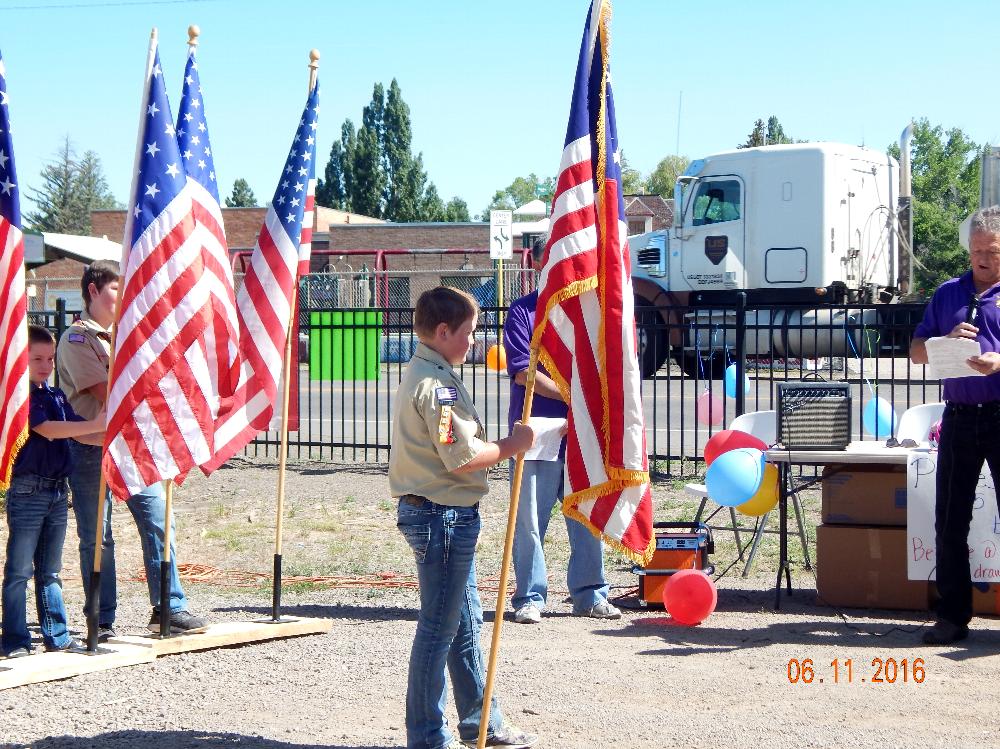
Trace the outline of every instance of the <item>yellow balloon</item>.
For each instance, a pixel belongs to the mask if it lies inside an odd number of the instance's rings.
[[[506,354],[503,346],[495,344],[489,348],[486,357],[486,363],[488,368],[499,371],[506,368]]]
[[[771,464],[767,464],[762,482],[757,492],[746,502],[736,507],[739,512],[749,516],[761,516],[773,509],[779,500],[778,485],[779,474],[777,468]]]

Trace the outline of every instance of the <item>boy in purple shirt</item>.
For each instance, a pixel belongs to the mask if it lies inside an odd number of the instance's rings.
[[[30,324],[28,328],[30,394],[29,415],[30,435],[14,461],[11,484],[6,497],[6,512],[9,531],[2,591],[3,634],[2,651],[8,658],[28,655],[31,650],[31,640],[26,621],[26,582],[34,576],[37,614],[45,649],[64,651],[83,645],[69,635],[60,577],[63,544],[67,525],[67,478],[73,467],[67,438],[72,437],[99,445],[103,439],[104,412],[93,420],[85,420],[74,412],[62,391],[46,384],[54,368],[55,341],[48,329]]]
[[[924,643],[938,645],[949,644],[967,638],[972,614],[972,586],[967,544],[978,478],[985,461],[994,477],[1000,477],[1000,302],[1000,205],[977,211],[972,217],[969,242],[971,270],[939,286],[915,332],[909,354],[913,363],[927,363],[926,339],[941,336],[978,340],[983,353],[967,360],[969,367],[984,375],[944,379],[944,398],[947,404],[942,417],[936,478],[935,524],[936,542],[936,584],[940,597],[936,608],[937,622],[923,636]]]

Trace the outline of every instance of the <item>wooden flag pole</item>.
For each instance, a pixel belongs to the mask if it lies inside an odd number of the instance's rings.
[[[86,592],[85,612],[87,623],[87,651],[92,654],[98,653],[98,647],[101,574],[105,517],[104,512],[107,485],[102,466],[97,499],[96,534],[93,568],[90,587]],[[141,102],[134,163],[138,163],[142,150],[142,127],[146,111],[145,99],[148,98],[148,84],[153,64],[157,39],[157,31],[155,27],[151,31],[143,88],[146,94]],[[109,362],[109,373],[104,404],[106,408],[111,388],[110,376],[114,369],[117,329],[121,313],[120,296],[116,295],[114,319],[112,323]],[[123,245],[123,256],[119,273],[124,269],[127,256],[132,224],[132,211],[127,211]],[[138,172],[134,170],[130,196],[135,197]],[[101,461],[103,467],[104,450],[102,449]]]
[[[273,564],[272,607],[272,621],[277,622],[281,620],[280,611],[282,564],[282,525],[287,459],[288,437],[288,420],[290,393],[290,381],[292,374],[291,360],[295,317],[298,313],[298,268],[296,268],[295,279],[291,292],[290,311],[286,335],[286,343],[284,353],[283,370],[281,436],[279,452],[279,464],[275,535],[275,550]],[[312,92],[316,84],[320,52],[314,48],[310,53],[308,94]]]
[[[517,454],[511,486],[511,493],[503,557],[501,566],[495,615],[487,673],[484,687],[479,734],[477,745],[478,749],[484,749],[488,731],[491,701],[498,657],[502,623],[506,602],[506,595],[522,478],[524,458],[524,452]],[[532,347],[527,375],[521,422],[527,424],[530,417],[535,386],[535,375],[538,363],[538,348]]]
[[[170,634],[170,616],[171,548],[171,529],[172,503],[174,483],[172,480],[164,481],[165,488],[164,532],[163,551],[160,564],[160,585],[159,598],[160,602],[159,617],[159,638],[167,638]]]

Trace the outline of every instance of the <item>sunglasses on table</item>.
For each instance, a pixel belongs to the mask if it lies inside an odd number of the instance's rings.
[[[918,447],[918,442],[910,438],[906,438],[900,441],[893,437],[887,439],[885,446],[889,448],[897,447],[910,448],[914,448]]]

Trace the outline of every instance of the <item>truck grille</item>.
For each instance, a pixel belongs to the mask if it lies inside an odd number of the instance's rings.
[[[648,267],[654,267],[659,265],[660,261],[660,250],[656,247],[648,247],[638,251],[637,262],[638,265]]]

